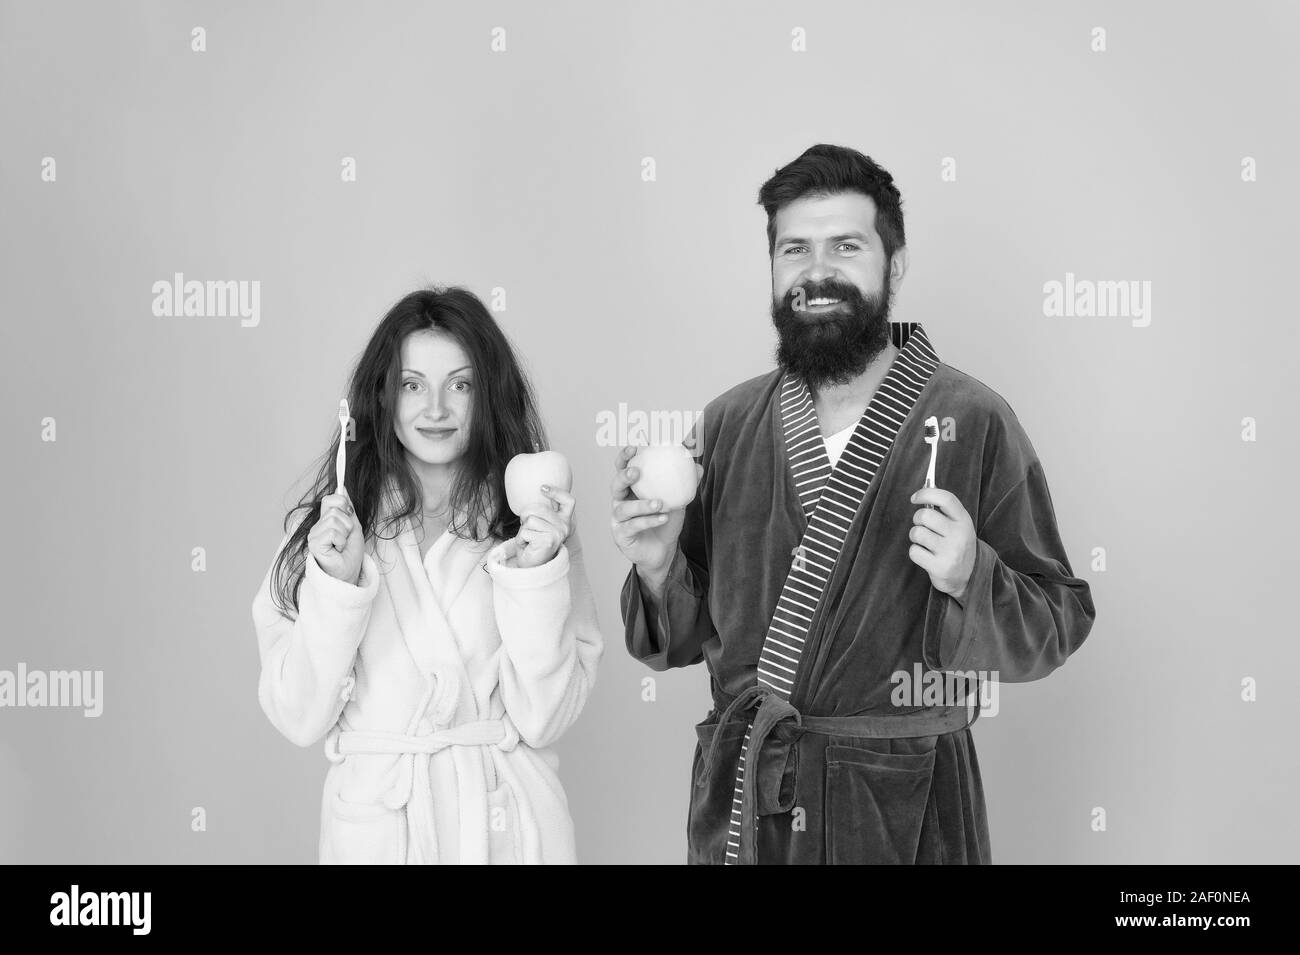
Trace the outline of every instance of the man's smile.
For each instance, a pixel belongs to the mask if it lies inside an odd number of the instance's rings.
[[[842,299],[834,298],[818,298],[808,300],[805,307],[802,311],[810,315],[823,315],[845,310],[846,306]]]

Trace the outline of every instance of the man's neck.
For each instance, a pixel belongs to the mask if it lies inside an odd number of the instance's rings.
[[[900,350],[889,341],[886,346],[857,377],[843,384],[826,384],[810,389],[823,436],[829,436],[855,422],[861,417]]]

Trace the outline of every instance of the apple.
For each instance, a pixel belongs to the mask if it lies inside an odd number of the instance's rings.
[[[640,448],[629,462],[628,467],[638,468],[638,479],[632,484],[632,490],[639,499],[646,500],[657,498],[663,501],[664,510],[674,510],[684,507],[694,498],[698,481],[697,465],[689,450],[681,444],[669,445],[653,445]]]
[[[509,462],[504,472],[504,482],[508,505],[513,513],[521,517],[531,509],[554,509],[551,501],[539,490],[542,483],[569,493],[572,487],[572,471],[567,459],[558,451],[542,451],[535,453],[523,453],[515,455]]]

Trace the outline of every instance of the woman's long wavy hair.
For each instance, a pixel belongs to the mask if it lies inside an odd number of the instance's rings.
[[[356,436],[347,449],[345,484],[366,537],[396,538],[403,521],[423,512],[423,486],[412,471],[394,426],[401,379],[401,346],[413,332],[440,331],[454,337],[471,361],[474,385],[468,442],[450,492],[451,531],[478,542],[484,524],[492,538],[503,539],[517,535],[520,521],[507,507],[503,471],[513,455],[548,449],[532,386],[523,372],[512,347],[483,303],[467,289],[434,287],[409,293],[390,309],[376,329],[354,369],[347,393]],[[286,533],[297,511],[307,510],[276,559],[271,584],[276,604],[283,613],[296,616],[299,590],[304,576],[309,530],[320,519],[322,498],[336,491],[334,466],[341,430],[336,426],[336,436],[322,457],[314,484],[284,518]],[[384,512],[383,493],[391,477],[397,495],[381,528],[374,525]]]

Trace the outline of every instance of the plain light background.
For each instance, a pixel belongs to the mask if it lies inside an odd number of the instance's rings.
[[[1083,649],[1043,682],[1001,686],[1000,712],[975,726],[996,862],[1295,862],[1300,774],[1291,722],[1296,650],[1295,371],[1297,8],[1289,4],[672,3],[0,3],[0,305],[3,309],[3,669],[103,669],[104,715],[57,709],[0,709],[0,862],[315,862],[324,755],[280,738],[257,706],[258,652],[249,607],[310,464],[327,447],[348,369],[386,308],[427,282],[507,291],[499,322],[526,359],[553,442],[574,464],[577,514],[607,646],[594,696],[558,750],[584,862],[682,863],[694,726],[709,708],[703,667],[654,675],[625,654],[617,596],[628,567],[607,533],[614,448],[597,446],[596,416],[619,408],[699,410],[718,393],[773,366],[768,260],[758,185],[817,141],[858,147],[894,173],[903,193],[911,263],[892,318],[923,323],[942,360],[976,376],[1011,402],[1044,463],[1073,570],[1092,584],[1099,619]],[[262,319],[153,317],[151,284],[178,272],[197,280],[260,280]],[[1043,285],[1070,272],[1080,279],[1152,281],[1152,319],[1044,317]],[[356,157],[358,182],[340,182],[342,157]],[[507,52],[490,52],[492,28],[506,28]],[[191,548],[206,548],[207,572],[191,571]],[[57,159],[57,182],[40,181],[45,156]],[[207,52],[190,50],[194,26],[206,28]],[[1245,156],[1257,159],[1258,182],[1241,181]],[[40,440],[44,417],[57,419],[57,442]],[[1242,418],[1257,419],[1258,441],[1242,441]],[[957,181],[940,180],[943,157],[956,159]],[[206,810],[207,831],[190,831],[193,807]],[[795,27],[807,31],[807,53],[790,50]],[[1096,26],[1107,29],[1107,51],[1090,51]],[[1258,681],[1258,701],[1240,699],[1245,677]],[[642,181],[642,158],[655,158],[657,181]],[[1106,832],[1091,830],[1094,807],[1106,809]]]

